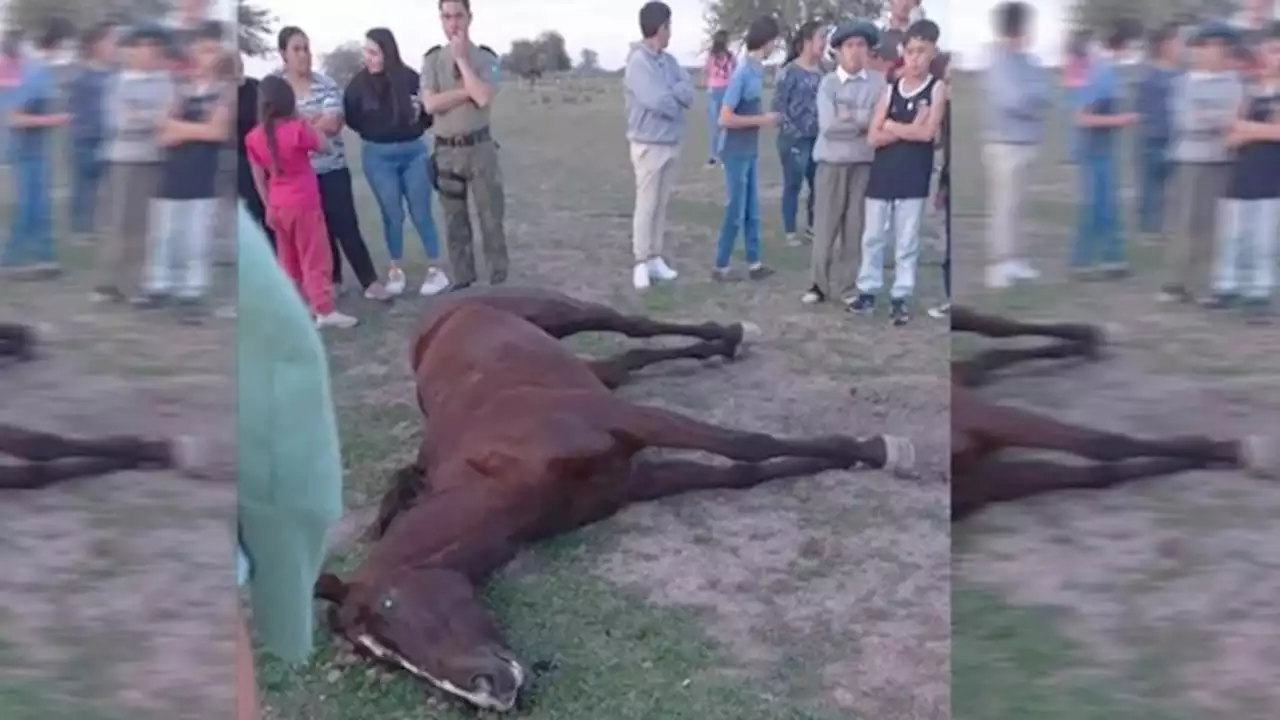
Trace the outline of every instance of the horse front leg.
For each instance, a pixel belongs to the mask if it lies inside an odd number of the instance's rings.
[[[973,471],[952,479],[951,517],[953,522],[962,520],[990,505],[1014,501],[1056,491],[1080,489],[1104,489],[1130,482],[1205,468],[1210,463],[1202,459],[1168,457],[1164,458],[1148,458],[1134,461],[1083,465],[1070,465],[1048,461],[1018,461],[995,459],[984,463]]]
[[[1075,341],[1060,341],[1048,345],[1031,348],[994,349],[983,351],[966,360],[952,362],[952,375],[953,381],[966,387],[978,387],[990,381],[995,373],[1021,363],[1038,360],[1055,359],[1064,359],[1093,356],[1096,349],[1086,343]]]
[[[737,462],[726,465],[721,465],[678,459],[661,460],[643,459],[636,461],[625,487],[626,502],[643,502],[700,490],[725,489],[748,489],[775,480],[812,476],[831,470],[845,469],[848,465],[843,460],[817,457],[790,457],[758,462]]]
[[[67,480],[88,477],[103,476],[119,472],[139,469],[143,466],[134,459],[123,457],[79,457],[52,461],[39,461],[15,465],[0,465],[0,490],[30,490],[43,488]]]
[[[1105,339],[1103,331],[1096,326],[1077,323],[1041,323],[1017,321],[1001,317],[979,313],[969,308],[961,306],[953,306],[951,317],[951,331],[969,333],[991,338],[1006,338],[1027,336],[1044,337],[1081,343],[1097,348],[1102,345]]]
[[[169,440],[151,440],[130,436],[113,436],[92,439],[72,438],[46,432],[30,430],[6,424],[0,424],[0,453],[35,462],[47,462],[75,458],[99,458],[126,461],[138,467],[174,467],[181,464],[181,456],[193,450],[193,441],[187,439]]]
[[[784,457],[819,458],[839,463],[840,467],[852,467],[859,464],[878,469],[886,469],[903,476],[909,476],[914,472],[915,458],[914,446],[905,438],[887,435],[864,439],[841,435],[803,439],[778,437],[771,434],[738,430],[699,421],[677,413],[656,407],[630,404],[615,398],[608,411],[607,425],[614,436],[628,441],[634,448],[650,447],[704,451],[740,462],[757,463]]]
[[[662,362],[679,359],[693,359],[706,360],[721,356],[731,356],[736,349],[736,343],[730,346],[727,340],[720,341],[704,341],[678,348],[640,348],[629,350],[609,358],[588,361],[588,365],[601,381],[610,389],[614,389],[630,381],[632,373],[649,366]]]
[[[743,342],[760,335],[759,329],[752,324],[740,322],[727,325],[710,322],[696,324],[661,321],[639,315],[625,314],[603,305],[585,303],[572,313],[544,325],[544,330],[555,337],[560,338],[584,332],[610,332],[641,339],[670,335],[696,338],[703,341],[724,343],[722,355],[731,360]]]
[[[12,358],[19,360],[29,360],[34,357],[36,344],[36,334],[33,329],[25,325],[6,323],[0,323],[0,356]]]

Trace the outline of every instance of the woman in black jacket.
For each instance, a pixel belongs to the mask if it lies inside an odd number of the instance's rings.
[[[390,262],[385,288],[394,295],[404,292],[406,279],[402,269],[405,205],[423,244],[429,266],[419,291],[423,296],[439,293],[449,286],[448,278],[439,266],[440,244],[432,213],[433,188],[428,149],[423,137],[430,124],[430,117],[423,111],[419,96],[419,74],[403,64],[394,35],[387,28],[374,28],[367,33],[364,54],[365,67],[349,83],[344,96],[344,109],[347,125],[361,137],[363,169],[381,211]]]

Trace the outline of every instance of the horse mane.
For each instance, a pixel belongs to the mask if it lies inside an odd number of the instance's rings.
[[[415,465],[409,465],[398,470],[392,475],[390,484],[381,501],[377,517],[366,533],[366,538],[370,541],[377,541],[383,537],[394,520],[403,512],[412,507],[428,485],[425,469]]]

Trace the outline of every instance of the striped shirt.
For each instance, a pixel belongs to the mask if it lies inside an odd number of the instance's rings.
[[[297,112],[300,116],[307,117],[329,111],[343,112],[343,91],[333,79],[322,73],[311,72],[311,90],[308,95],[297,98]],[[325,143],[323,148],[311,155],[312,167],[318,175],[347,168],[345,142],[341,133],[330,137],[324,137]],[[284,69],[278,69],[271,74],[284,78]]]

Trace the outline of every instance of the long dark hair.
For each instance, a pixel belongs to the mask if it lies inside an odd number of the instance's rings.
[[[713,57],[722,57],[731,55],[728,46],[728,31],[720,30],[714,33],[712,37],[712,42],[709,54]]]
[[[801,25],[792,36],[788,45],[788,49],[784,64],[788,64],[794,61],[802,54],[804,45],[808,42],[826,26],[822,23],[815,20],[811,20]]]
[[[305,38],[306,34],[299,26],[286,26],[279,31],[277,38],[277,49],[282,54],[285,52],[290,41],[296,36],[303,35]]]
[[[369,72],[370,79],[376,88],[387,88],[391,107],[392,117],[398,120],[401,114],[401,80],[406,75],[403,71],[406,67],[401,56],[398,44],[392,31],[384,27],[375,27],[366,32],[366,39],[378,47],[383,57],[383,68],[381,74]]]
[[[274,75],[269,75],[261,80],[258,87],[259,101],[258,111],[260,123],[263,129],[267,145],[272,161],[272,172],[280,173],[276,127],[278,122],[294,117],[296,113],[296,97],[292,88],[284,78]]]

